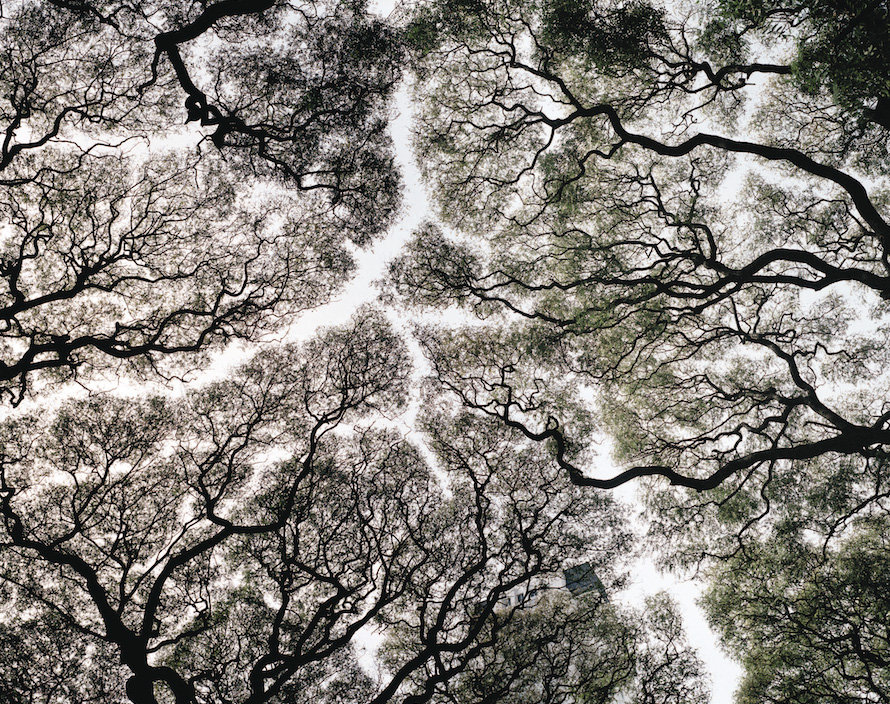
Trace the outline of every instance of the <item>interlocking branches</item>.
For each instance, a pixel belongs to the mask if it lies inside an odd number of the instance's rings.
[[[300,311],[322,304],[341,286],[352,266],[347,243],[365,244],[388,227],[398,205],[400,186],[386,129],[389,97],[399,76],[401,51],[394,31],[356,5],[221,2],[208,5],[85,2],[4,3],[0,39],[3,53],[0,166],[0,278],[0,395],[16,405],[35,384],[74,378],[88,385],[96,372],[154,369],[163,375],[182,374],[190,354],[235,337],[254,339],[287,323]],[[180,126],[189,120],[214,129],[209,138]]]
[[[386,702],[405,695],[405,682],[428,681],[434,689],[463,670],[467,661],[497,645],[480,634],[507,592],[559,569],[564,561],[588,560],[610,587],[617,582],[612,565],[626,540],[613,502],[571,490],[534,446],[523,450],[497,427],[463,426],[448,419],[428,427],[444,474],[437,480],[416,448],[392,432],[367,427],[372,411],[396,412],[405,399],[409,366],[405,351],[377,313],[365,311],[347,327],[327,331],[304,348],[288,347],[261,354],[227,380],[196,390],[181,404],[159,399],[129,400],[110,397],[67,404],[58,414],[25,416],[5,424],[0,495],[3,530],[2,573],[9,610],[4,616],[4,633],[34,630],[37,642],[53,641],[65,668],[50,667],[38,652],[34,663],[22,663],[9,652],[0,661],[12,693],[46,696],[61,683],[44,672],[64,673],[66,690],[88,696],[91,685],[136,703],[234,701],[248,703],[286,701],[310,691],[322,701]],[[393,659],[390,677],[374,684],[356,663],[353,645],[359,631],[372,628],[396,628],[413,643],[411,651]],[[518,481],[533,466],[541,470],[528,485]],[[427,701],[430,695],[410,695],[408,701]]]
[[[796,472],[814,471],[821,487],[852,464],[862,469],[846,509],[832,510],[830,522],[876,504],[884,492],[871,481],[890,441],[886,389],[886,333],[890,232],[886,193],[886,128],[849,102],[832,99],[833,79],[804,88],[792,44],[774,43],[770,60],[760,59],[750,38],[772,19],[732,20],[728,4],[721,15],[683,16],[645,4],[570,3],[544,8],[529,3],[475,2],[473,20],[460,19],[460,2],[423,5],[410,20],[421,112],[417,133],[423,165],[451,232],[425,225],[391,269],[393,291],[417,306],[459,305],[489,322],[453,331],[425,328],[420,337],[433,366],[433,376],[468,407],[549,447],[557,464],[579,485],[608,489],[642,477],[657,477],[694,492],[669,491],[658,509],[678,525],[717,511],[741,534],[776,509],[779,488]],[[582,408],[613,438],[621,469],[606,479],[589,468],[590,422],[578,424]],[[807,43],[805,10],[785,7],[778,16],[790,39]],[[870,86],[872,102],[885,98],[876,73],[857,87]],[[865,48],[881,56],[880,30]],[[820,3],[808,3],[814,13],[826,11]]]

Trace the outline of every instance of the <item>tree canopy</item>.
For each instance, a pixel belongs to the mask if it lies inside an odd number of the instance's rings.
[[[207,6],[191,3],[11,2],[3,5],[0,27],[3,55],[0,170],[2,233],[0,382],[5,397],[19,403],[34,380],[87,379],[111,367],[111,375],[121,374],[123,362],[137,372],[177,373],[164,359],[238,337],[251,339],[275,329],[296,312],[325,303],[352,271],[349,243],[366,243],[388,227],[399,204],[399,186],[387,126],[387,100],[401,72],[395,31],[351,3],[249,3],[229,0]]]
[[[281,347],[259,355],[224,381],[208,384],[181,400],[101,398],[67,403],[55,413],[22,416],[3,425],[4,459],[0,476],[4,605],[1,637],[9,647],[0,663],[5,699],[11,702],[91,701],[176,702],[289,702],[308,697],[321,701],[388,702],[407,681],[433,689],[494,647],[484,629],[505,592],[572,560],[588,561],[611,589],[622,579],[614,558],[628,543],[618,507],[610,498],[572,488],[536,445],[521,448],[497,427],[428,421],[441,476],[438,480],[416,448],[397,434],[361,422],[404,403],[408,365],[404,348],[379,314],[365,310],[345,328],[328,330],[306,345]],[[353,638],[362,627],[397,628],[414,648],[389,660],[387,677],[374,682],[356,660]],[[626,633],[615,646],[633,648],[633,633]],[[513,614],[496,616],[509,625]]]
[[[511,704],[560,704],[580,701],[602,704],[618,701],[680,703],[707,702],[708,689],[703,681],[701,662],[686,644],[682,621],[673,603],[664,593],[649,598],[642,610],[623,610],[610,603],[599,589],[577,594],[565,590],[540,588],[525,592],[526,600],[493,611],[481,634],[496,647],[481,649],[455,677],[430,690],[430,701],[463,704],[470,702],[503,702]],[[410,649],[410,642],[396,634],[385,648],[384,659],[393,658]],[[418,690],[426,686],[423,677],[414,677]]]
[[[358,0],[165,1],[18,0],[0,6],[0,520],[0,694],[11,702],[241,703],[283,702],[698,702],[708,698],[701,663],[685,642],[678,609],[662,594],[636,610],[615,601],[642,541],[609,491],[630,483],[640,489],[648,532],[645,544],[665,566],[694,569],[708,582],[703,604],[724,644],[746,667],[738,702],[869,702],[888,698],[887,554],[890,332],[890,25],[886,0],[652,2],[648,0],[415,0],[383,19]],[[355,271],[355,252],[383,236],[399,216],[402,191],[390,130],[393,92],[403,84],[412,92],[415,158],[435,209],[389,264],[378,299],[340,327],[301,331],[301,314],[334,300]],[[504,602],[582,563],[590,565],[604,589]],[[221,379],[198,378],[211,354],[235,339],[245,343],[244,360]],[[610,440],[614,470],[600,469],[599,441]],[[440,311],[462,309],[462,323],[430,322]],[[376,655],[361,655],[358,642],[380,639]],[[162,384],[174,377],[190,382],[177,392]]]
[[[651,541],[666,565],[697,568],[712,581],[711,617],[747,667],[744,701],[873,701],[887,672],[881,644],[864,646],[856,674],[844,664],[825,672],[825,687],[809,687],[815,669],[852,644],[814,602],[807,621],[772,610],[792,583],[802,600],[830,600],[828,588],[800,584],[824,568],[838,588],[851,573],[836,565],[866,525],[886,520],[886,461],[890,414],[887,398],[888,240],[887,3],[631,3],[482,0],[420,3],[410,15],[407,32],[418,106],[416,152],[439,210],[391,266],[390,294],[420,311],[456,306],[485,321],[465,326],[421,326],[421,341],[436,380],[470,410],[545,446],[575,484],[605,491],[633,481],[645,494]],[[594,459],[599,433],[611,438],[617,470],[606,475]],[[839,621],[860,622],[850,602],[836,600]],[[879,605],[862,617],[882,623]],[[793,561],[801,550],[812,558],[806,565]]]
[[[740,702],[857,702],[884,701],[888,698],[890,642],[886,616],[888,609],[888,548],[886,534],[886,515],[879,520],[861,524],[832,552],[826,554],[798,537],[778,536],[718,566],[704,604],[726,645],[741,656],[746,675],[736,699]]]

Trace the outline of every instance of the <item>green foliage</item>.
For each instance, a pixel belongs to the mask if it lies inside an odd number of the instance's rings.
[[[890,637],[885,616],[890,608],[886,587],[890,578],[885,514],[877,519],[857,525],[826,554],[816,545],[808,544],[801,536],[777,535],[738,554],[717,568],[703,603],[713,625],[718,628],[725,645],[742,658],[746,673],[737,696],[739,704],[769,701],[805,702],[811,704],[826,702],[863,702],[886,699],[890,686]]]
[[[643,66],[650,57],[650,44],[665,37],[664,12],[646,2],[632,2],[615,5],[595,1],[558,0],[541,4],[541,40],[548,49],[565,56],[582,55],[598,70],[606,74],[621,74]]]
[[[620,609],[595,590],[573,596],[566,588],[547,588],[545,582],[529,585],[528,598],[518,604],[504,600],[489,617],[478,637],[479,642],[495,646],[485,648],[467,662],[459,675],[436,690],[431,701],[458,704],[488,701],[509,704],[554,704],[573,701],[589,704],[664,702],[693,704],[707,701],[707,690],[701,672],[701,664],[685,643],[681,622],[674,603],[663,594],[650,598],[642,610]],[[385,662],[395,662],[407,644],[396,637],[384,646]]]
[[[699,34],[697,44],[709,56],[725,64],[732,63],[742,63],[748,54],[749,48],[749,43],[742,34],[736,31],[731,20],[719,15],[715,16],[709,15],[704,26]],[[732,9],[726,9],[727,14],[731,13]]]
[[[387,126],[388,101],[401,70],[402,48],[397,33],[355,2],[256,3],[221,2],[212,6],[186,3],[98,3],[88,2],[7,2],[0,13],[1,94],[0,195],[0,317],[0,396],[17,405],[33,390],[75,378],[84,385],[107,374],[136,374],[139,380],[181,374],[208,349],[235,338],[253,340],[289,325],[300,312],[328,301],[352,270],[351,245],[365,245],[389,226],[399,206],[400,180],[395,170]]]
[[[404,30],[404,37],[408,47],[422,56],[439,48],[445,41],[469,39],[479,36],[481,3],[477,0],[449,0],[445,2],[439,2],[420,5],[413,13],[409,22]]]
[[[472,33],[441,25],[437,39],[415,58],[418,157],[443,223],[421,227],[390,269],[390,292],[419,316],[458,306],[482,319],[472,326],[418,325],[417,334],[431,367],[428,388],[443,388],[479,422],[499,422],[527,440],[539,443],[576,485],[606,490],[643,478],[650,543],[666,566],[707,570],[729,651],[744,658],[748,678],[742,701],[883,701],[885,644],[875,640],[862,652],[819,604],[829,601],[817,586],[858,594],[879,613],[882,607],[838,560],[854,548],[859,522],[885,512],[889,431],[886,317],[890,279],[887,132],[888,27],[886,2],[815,0],[796,5],[759,0],[688,5],[573,1],[545,3],[487,1],[474,8]],[[595,460],[596,431],[608,434],[617,467],[610,476]],[[869,548],[858,562],[860,576],[881,559]],[[827,682],[844,671],[851,681],[819,689],[821,672]],[[798,591],[804,604],[785,602],[786,588]],[[806,626],[789,626],[796,612],[808,613]],[[748,606],[764,613],[745,621]],[[495,687],[480,674],[479,687]]]
[[[5,610],[0,627],[0,650],[4,655],[0,661],[0,696],[10,704],[53,704],[60,701],[82,702],[86,704],[105,704],[122,698],[126,676],[124,668],[114,663],[113,656],[106,644],[95,638],[89,638],[69,632],[56,614],[43,613],[38,616],[27,616],[28,606],[23,605],[23,612],[16,614]]]
[[[875,0],[816,0],[797,5],[761,0],[745,0],[738,2],[721,2],[721,9],[727,17],[771,33],[779,32],[795,39],[797,53],[790,66],[798,84],[806,92],[814,96],[827,87],[838,105],[865,119],[875,122],[890,130],[890,20],[886,3]]]

